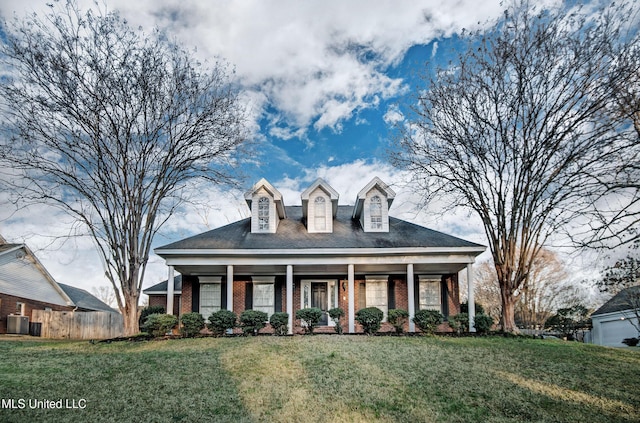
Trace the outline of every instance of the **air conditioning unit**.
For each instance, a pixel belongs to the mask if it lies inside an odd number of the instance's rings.
[[[21,334],[28,335],[30,326],[29,323],[29,316],[7,315],[7,334]]]

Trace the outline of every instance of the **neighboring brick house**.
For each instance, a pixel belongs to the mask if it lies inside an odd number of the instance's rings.
[[[149,299],[149,306],[163,306],[166,311],[167,303],[167,280],[165,280],[144,290],[143,293],[148,295]],[[174,284],[173,291],[174,295],[173,308],[173,314],[177,316],[182,314],[180,308],[181,304],[182,282],[182,275],[178,275],[174,277]]]
[[[325,311],[340,306],[346,313],[342,324],[348,334],[361,330],[354,320],[355,312],[363,307],[376,306],[385,312],[393,308],[406,309],[412,317],[418,309],[439,309],[446,317],[460,312],[458,273],[466,269],[469,283],[471,320],[474,314],[472,264],[485,247],[389,216],[389,209],[395,197],[393,190],[376,177],[359,192],[354,206],[338,205],[338,193],[320,178],[301,194],[302,206],[286,206],[279,191],[263,178],[244,195],[252,217],[155,249],[156,253],[165,259],[169,269],[169,280],[173,279],[173,269],[181,273],[178,310],[182,313],[198,311],[206,318],[217,309],[230,309],[238,314],[247,309],[257,309],[271,314],[278,311],[289,312],[289,333],[301,331],[300,322],[294,319],[296,309],[317,307]],[[177,289],[165,284],[144,291],[149,294],[164,292],[170,304],[176,297]],[[334,325],[324,314],[323,325],[330,327]],[[407,331],[415,331],[414,323],[408,323]]]
[[[59,286],[27,246],[23,244],[10,244],[0,237],[0,333],[7,333],[7,323],[9,315],[20,316],[27,316],[31,318],[33,309],[60,311],[69,311],[74,309],[74,303],[69,297]]]
[[[99,310],[104,311],[115,311],[87,292],[83,290],[66,285],[58,284],[28,247],[24,244],[15,244],[7,243],[0,235],[0,334],[7,333],[8,315],[28,317],[31,322],[33,310],[72,311],[76,310],[89,311]]]

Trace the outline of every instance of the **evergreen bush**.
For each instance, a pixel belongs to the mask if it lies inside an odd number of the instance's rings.
[[[164,306],[156,305],[153,306],[148,306],[143,308],[140,314],[139,321],[139,327],[142,329],[144,326],[147,317],[152,314],[163,314],[167,313]]]
[[[240,322],[240,326],[244,334],[250,334],[257,335],[259,330],[265,327],[268,320],[268,314],[264,312],[256,310],[246,310],[241,313],[239,318]]]
[[[448,322],[449,326],[459,335],[462,333],[469,332],[469,318],[468,313],[460,313],[449,317]]]
[[[198,335],[205,326],[205,321],[201,314],[197,312],[184,313],[180,318],[181,324],[181,331],[184,337],[192,337]]]
[[[492,317],[488,315],[484,314],[477,314],[474,319],[474,326],[477,333],[482,334],[486,334],[490,331],[492,327],[494,322]]]
[[[220,310],[213,313],[208,317],[209,323],[207,326],[213,333],[214,335],[218,336],[223,335],[226,331],[234,328],[237,324],[237,315],[233,311],[227,310]]]
[[[408,311],[401,309],[391,309],[388,313],[388,322],[393,325],[396,334],[402,334],[404,330],[404,324],[407,322],[409,315]]]
[[[420,310],[415,313],[413,320],[417,327],[422,331],[428,334],[433,334],[438,326],[444,321],[444,316],[439,312],[435,310],[428,310]]]
[[[315,328],[322,317],[322,311],[318,308],[313,307],[311,308],[307,308],[296,311],[296,319],[300,319],[303,320],[303,326],[307,334],[312,334]]]
[[[143,325],[144,331],[156,337],[164,336],[167,332],[171,331],[178,323],[178,318],[175,316],[163,313],[155,313],[147,316]]]
[[[289,314],[285,312],[276,312],[270,317],[269,321],[271,325],[274,330],[274,334],[278,336],[286,335],[288,331],[288,324]]]
[[[384,316],[383,311],[375,307],[368,307],[358,311],[355,315],[355,320],[362,325],[363,329],[366,334],[370,335],[376,332],[380,329],[382,320]]]
[[[334,321],[337,333],[339,334],[343,334],[343,329],[341,325],[340,320],[345,314],[344,310],[341,308],[337,307],[329,310],[328,313],[331,319]]]

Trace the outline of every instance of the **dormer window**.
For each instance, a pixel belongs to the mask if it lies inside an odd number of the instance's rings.
[[[314,209],[315,219],[315,229],[318,231],[326,231],[326,202],[324,197],[316,197],[314,203],[315,211]]]
[[[336,216],[338,207],[338,193],[323,180],[319,177],[314,183],[301,194],[303,219],[306,223],[307,229],[309,233],[333,233],[333,220]]]
[[[375,230],[383,228],[382,217],[382,202],[380,197],[376,195],[371,198],[370,203],[370,215],[371,229]]]
[[[389,208],[395,197],[395,192],[379,178],[375,177],[358,193],[352,217],[359,222],[364,232],[389,232]]]
[[[258,202],[258,223],[260,231],[267,231],[270,229],[269,224],[270,200],[266,197],[261,197]]]
[[[251,211],[251,233],[276,233],[281,220],[286,218],[285,208],[281,193],[277,190],[265,179],[261,179],[250,190],[245,193],[245,199]]]

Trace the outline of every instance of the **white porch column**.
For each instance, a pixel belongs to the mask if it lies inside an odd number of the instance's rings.
[[[407,264],[407,274],[406,278],[407,282],[408,309],[409,317],[409,332],[415,332],[415,324],[413,321],[415,314],[415,303],[414,280],[414,268],[413,264]]]
[[[349,263],[348,268],[348,333],[355,333],[355,286],[354,277],[355,279],[354,265]]]
[[[288,314],[288,334],[293,334],[293,298],[293,265],[287,265],[286,270],[286,311]]]
[[[234,270],[233,265],[227,265],[227,310],[232,311],[233,311],[233,290]]]
[[[168,269],[167,292],[166,313],[173,316],[174,302],[174,267],[169,265]]]
[[[470,332],[477,332],[474,326],[475,316],[475,310],[474,287],[474,282],[473,263],[468,263],[467,266],[468,295],[468,307],[469,329]]]

